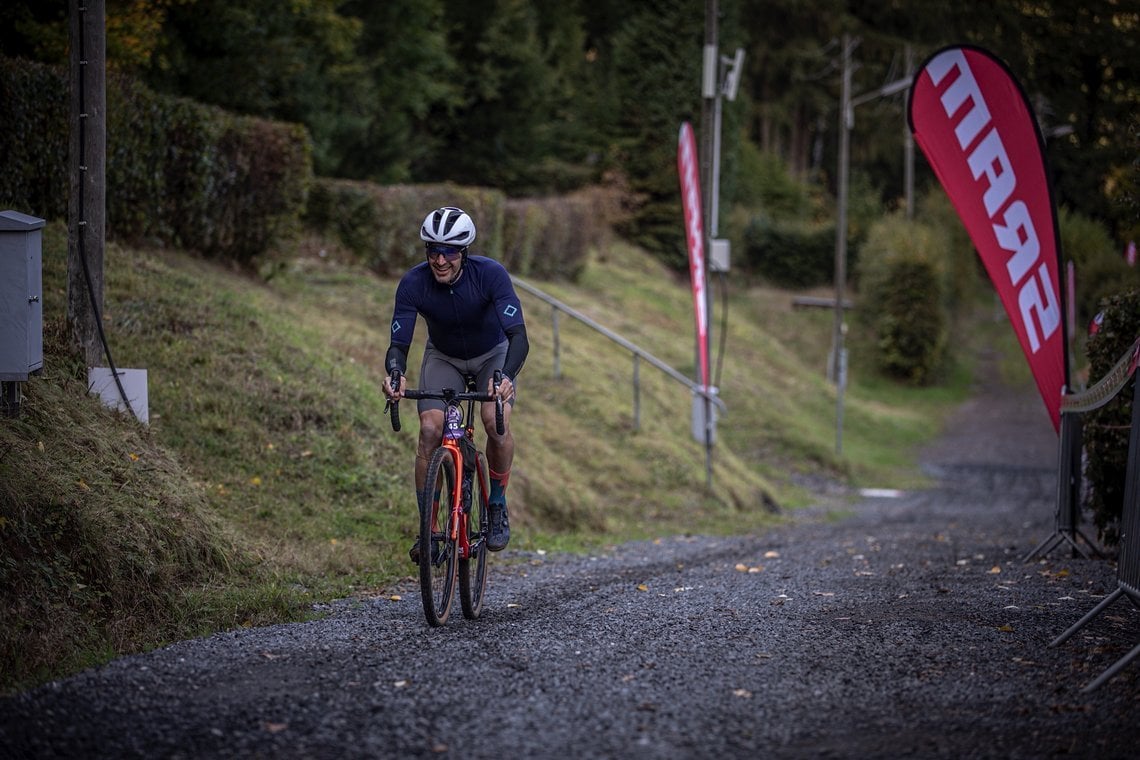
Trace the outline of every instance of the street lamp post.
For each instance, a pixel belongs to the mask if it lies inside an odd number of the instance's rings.
[[[852,99],[851,92],[851,79],[853,71],[851,55],[861,40],[844,35],[842,42],[842,78],[839,128],[840,132],[837,202],[837,222],[835,252],[835,315],[831,367],[837,390],[836,415],[836,454],[842,454],[844,398],[847,377],[847,352],[845,346],[846,328],[843,303],[846,274],[848,187],[849,181],[849,154],[850,132],[854,126],[854,107],[875,99],[892,95],[910,86],[913,78],[909,68],[911,62],[908,46],[907,55],[908,76]],[[908,128],[906,132],[906,193],[908,219],[913,205],[913,172],[912,165],[913,145]]]
[[[839,154],[835,256],[835,298],[832,365],[837,392],[836,409],[836,454],[842,454],[842,442],[845,386],[846,382],[846,349],[844,344],[846,328],[843,311],[843,305],[846,269],[848,185],[850,128],[852,119],[850,90],[852,73],[851,54],[859,40],[852,41],[849,35],[844,35],[842,41],[842,77],[839,134]]]

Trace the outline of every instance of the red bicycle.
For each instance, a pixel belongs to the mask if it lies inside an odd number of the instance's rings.
[[[403,394],[408,399],[437,399],[446,402],[443,440],[430,456],[424,488],[425,503],[420,505],[418,548],[419,575],[424,612],[430,626],[441,626],[446,622],[452,606],[457,580],[463,616],[474,621],[481,615],[487,579],[488,496],[489,492],[488,469],[485,455],[474,443],[475,402],[496,401],[496,429],[501,435],[504,430],[502,401],[492,394],[476,392],[474,376],[467,376],[465,391],[446,388],[438,390],[410,389]],[[389,404],[393,429],[398,432],[401,428],[397,401]],[[399,388],[400,372],[393,369],[391,380],[393,388]],[[496,388],[501,381],[501,372],[496,370],[494,381]]]

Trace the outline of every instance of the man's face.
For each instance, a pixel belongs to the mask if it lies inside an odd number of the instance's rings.
[[[428,244],[427,249],[427,259],[437,282],[445,284],[451,283],[458,274],[462,264],[462,249],[457,247],[438,244]]]

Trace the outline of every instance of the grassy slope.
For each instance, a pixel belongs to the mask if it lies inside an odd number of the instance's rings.
[[[24,414],[0,425],[0,601],[0,688],[32,682],[112,655],[211,630],[305,616],[314,601],[377,590],[409,574],[406,550],[416,526],[410,474],[416,424],[409,404],[403,433],[392,432],[378,390],[394,286],[309,244],[265,281],[177,253],[108,247],[105,322],[117,366],[148,369],[150,427],[144,428],[83,396],[82,369],[62,357],[66,231],[50,225],[45,234],[46,374],[26,384]],[[824,377],[832,324],[830,312],[794,311],[784,291],[734,291],[719,391],[729,410],[719,423],[711,491],[706,485],[704,450],[689,435],[690,392],[645,362],[640,367],[640,427],[633,427],[633,362],[628,352],[564,315],[560,320],[560,376],[555,378],[550,308],[523,294],[532,346],[513,419],[518,451],[510,489],[515,547],[573,550],[626,539],[687,532],[761,531],[778,519],[765,504],[791,509],[814,498],[795,484],[812,475],[875,486],[910,486],[920,482],[911,456],[967,385],[962,372],[945,388],[907,391],[872,378],[853,351],[852,384],[845,395],[843,456],[835,454],[836,394]],[[579,283],[533,283],[691,376],[693,372],[692,310],[688,286],[640,252],[619,245],[601,254]]]

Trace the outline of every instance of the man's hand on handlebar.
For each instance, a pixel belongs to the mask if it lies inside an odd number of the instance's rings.
[[[487,394],[495,396],[504,403],[509,402],[513,397],[515,392],[512,380],[504,374],[501,374],[501,380],[496,388],[494,379],[488,380],[488,389]]]
[[[403,398],[406,387],[406,377],[397,370],[393,370],[391,374],[385,377],[383,385],[383,391],[386,397],[391,401],[398,401]]]

